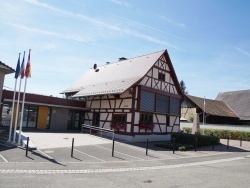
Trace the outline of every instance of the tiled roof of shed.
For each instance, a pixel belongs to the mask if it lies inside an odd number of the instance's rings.
[[[112,63],[97,67],[100,70],[97,72],[92,68],[87,71],[76,83],[64,91],[62,93],[68,93],[77,92],[73,97],[89,96],[93,95],[114,94],[121,94],[138,81],[145,75],[160,57],[164,54],[165,50],[163,50],[158,52],[129,59],[116,62],[117,63]]]
[[[6,74],[9,74],[14,72],[16,71],[12,68],[8,66],[0,61],[0,70]]]
[[[207,99],[205,99],[205,111],[208,115],[209,114],[217,116],[232,117],[238,117],[233,110],[222,101]],[[197,97],[189,95],[186,96],[201,109],[204,110],[204,98]]]
[[[232,109],[233,109],[236,114],[238,115],[241,120],[250,120],[250,90],[242,90],[238,91],[235,91],[219,93],[217,97],[216,96],[216,100],[223,101]]]

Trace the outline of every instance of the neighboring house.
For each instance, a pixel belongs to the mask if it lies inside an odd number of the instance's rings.
[[[23,115],[23,130],[34,129],[60,131],[72,130],[73,129],[79,130],[81,129],[84,117],[85,106],[85,102],[54,97],[41,95],[26,93],[25,96],[25,101]],[[4,90],[3,91],[2,99],[3,105],[2,115],[3,119],[3,123],[0,128],[9,127],[10,125],[11,115],[12,113],[15,121],[16,113],[17,103],[15,103],[15,109],[12,108],[13,97],[14,91]],[[19,112],[21,112],[21,108],[22,104],[23,93],[21,93],[20,96]],[[18,122],[20,119],[21,113],[19,113]],[[12,126],[15,126],[14,120]],[[17,100],[17,93],[16,94],[16,102]]]
[[[185,95],[185,99],[182,103],[182,109],[181,113],[182,117],[190,121],[192,121],[193,118],[195,113],[199,113],[199,120],[202,125],[203,121],[203,111],[205,111],[205,123],[214,124],[240,124],[239,119],[237,115],[225,102],[217,100],[205,99],[205,106],[204,103],[204,98],[197,97],[189,95]]]
[[[225,102],[238,116],[240,121],[240,124],[246,124],[250,125],[250,90],[240,90],[240,91],[222,92],[217,95],[216,100]]]
[[[74,98],[86,101],[86,107],[90,109],[85,113],[85,123],[91,125],[103,128],[115,130],[117,138],[129,141],[145,141],[146,139],[155,140],[163,140],[170,139],[170,134],[174,132],[178,132],[180,128],[180,116],[181,102],[183,95],[167,50],[157,52],[129,59],[121,58],[117,63],[109,63],[105,65],[89,69],[77,82],[63,92],[67,98]]]
[[[5,75],[8,74],[14,73],[15,71],[14,69],[6,65],[0,61],[0,100],[2,97],[2,91],[4,84]]]

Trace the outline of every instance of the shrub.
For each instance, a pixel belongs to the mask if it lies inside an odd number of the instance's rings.
[[[173,149],[175,145],[175,150],[183,151],[191,149],[193,149],[193,146],[191,145],[177,143],[169,142],[171,141],[168,141],[164,142],[160,142],[155,144],[155,146],[164,148],[168,149],[173,150]]]
[[[170,136],[173,138],[175,138],[175,142],[189,145],[193,145],[194,147],[195,141],[196,136],[197,138],[197,147],[208,146],[213,144],[211,143],[217,144],[221,143],[220,142],[218,137],[217,136],[205,135],[197,135],[184,133],[178,132],[180,133],[174,133]]]
[[[215,129],[204,129],[204,135],[211,135],[209,134],[213,133],[213,135],[220,138],[221,139],[227,139],[229,136],[229,138],[234,140],[238,140],[242,139],[244,141],[250,141],[250,131],[246,131],[232,130]],[[191,132],[192,129],[189,127],[183,127],[183,131],[187,133],[190,132]],[[203,129],[201,129],[201,133],[203,133]]]

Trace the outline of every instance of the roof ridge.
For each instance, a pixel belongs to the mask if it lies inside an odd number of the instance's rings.
[[[250,89],[245,89],[243,90],[239,90],[231,91],[223,92],[219,92],[218,96],[220,94],[230,93],[234,93],[246,91],[250,91]]]
[[[107,66],[112,64],[119,63],[131,60],[137,58],[138,58],[149,55],[153,55],[153,54],[166,51],[167,50],[160,50],[155,52],[142,55],[130,58],[128,58],[125,60],[119,61],[111,62],[108,64],[104,64],[98,66],[100,67]],[[92,68],[94,67],[90,68],[90,69],[94,69]]]

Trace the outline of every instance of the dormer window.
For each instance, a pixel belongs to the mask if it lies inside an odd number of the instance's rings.
[[[162,81],[165,81],[165,73],[159,73],[158,75],[158,79]]]

